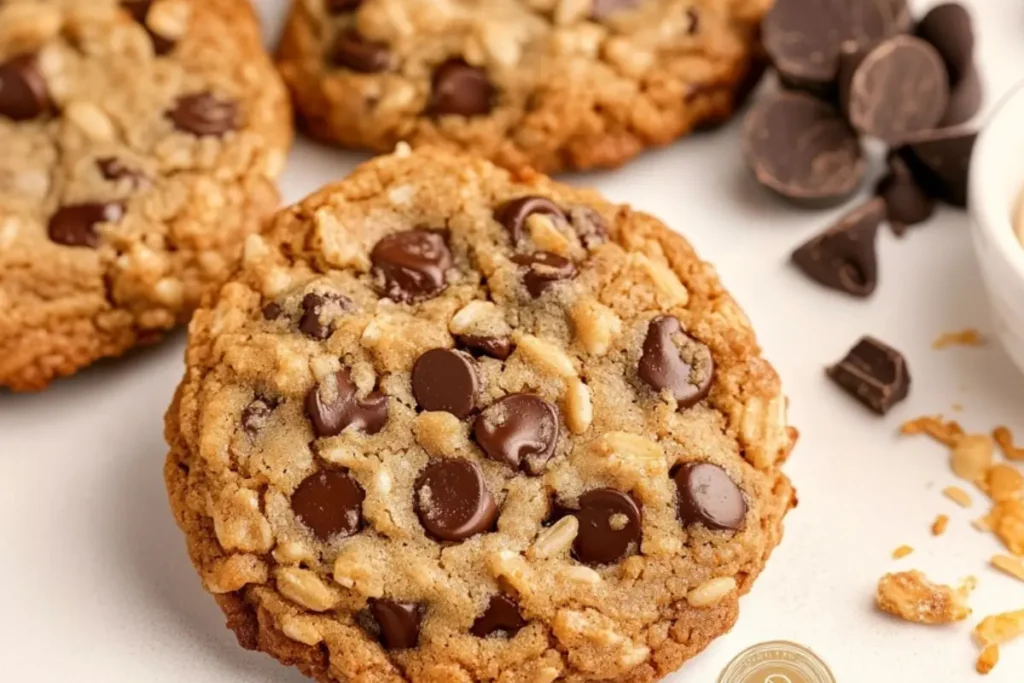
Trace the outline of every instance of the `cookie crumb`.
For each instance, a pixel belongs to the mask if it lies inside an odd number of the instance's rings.
[[[1012,461],[1024,461],[1024,448],[1015,447],[1013,435],[1010,429],[1005,426],[1000,425],[994,429],[992,435],[994,440],[1003,453],[1005,458]]]
[[[1019,555],[1024,554],[1024,502],[1017,500],[1009,500],[996,503],[985,520],[988,526],[1012,553]]]
[[[969,494],[964,490],[957,486],[948,486],[941,491],[945,496],[963,508],[970,508],[972,504],[972,500]]]
[[[981,333],[972,328],[962,330],[943,333],[933,341],[932,346],[933,350],[940,350],[955,346],[961,346],[976,347],[985,345],[987,341]]]
[[[935,519],[931,527],[931,531],[934,536],[940,536],[946,531],[949,521],[949,516],[940,513]]]
[[[926,624],[944,624],[966,619],[972,611],[966,601],[976,582],[972,576],[964,580],[960,587],[955,589],[946,585],[932,583],[923,573],[917,570],[886,574],[878,582],[876,597],[877,605],[881,610],[911,622]]]
[[[957,421],[946,421],[940,416],[922,416],[903,423],[900,427],[901,434],[908,435],[915,435],[924,434],[949,447],[953,447],[965,433]]]
[[[994,555],[990,561],[992,566],[1007,574],[1024,582],[1024,560],[1016,557],[1005,555]]]
[[[907,556],[911,554],[914,550],[911,546],[907,545],[901,545],[895,549],[892,553],[893,559],[900,559]]]
[[[1024,609],[985,617],[974,629],[975,640],[983,647],[976,663],[976,670],[981,674],[988,674],[999,661],[999,646],[1008,642],[1024,634]]]
[[[976,662],[976,670],[979,674],[986,675],[993,669],[998,662],[999,658],[999,649],[997,645],[993,644],[989,644],[984,647]]]

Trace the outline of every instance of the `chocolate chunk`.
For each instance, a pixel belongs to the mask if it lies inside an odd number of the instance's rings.
[[[865,166],[859,137],[836,109],[806,94],[783,92],[765,98],[751,109],[744,124],[744,150],[747,163],[760,183],[786,198],[803,205],[825,207],[840,203],[858,189],[864,177]]]
[[[526,266],[527,270],[523,276],[523,280],[527,290],[533,298],[539,297],[555,282],[575,277],[577,273],[576,266],[571,260],[550,252],[540,251],[527,255],[514,255],[511,260],[518,265]]]
[[[142,26],[150,37],[156,55],[161,56],[166,54],[173,50],[176,44],[176,40],[165,37],[157,33],[150,28],[146,21],[149,12],[154,0],[122,0],[121,5],[126,9],[136,22]]]
[[[539,474],[554,453],[559,431],[559,419],[557,410],[552,404],[537,396],[529,394],[512,394],[501,399],[482,411],[475,421],[472,432],[477,443],[490,458],[507,464],[514,468],[523,468],[533,475]]]
[[[631,9],[639,5],[642,0],[593,0],[591,7],[591,19],[600,20],[620,11]]]
[[[302,481],[291,496],[291,505],[296,517],[320,539],[326,541],[339,537],[344,538],[357,533],[362,526],[362,505],[365,495],[363,489],[353,477],[341,470],[325,470],[311,475]]]
[[[277,401],[261,396],[257,395],[242,412],[240,421],[245,432],[251,437],[255,437],[266,425],[272,412],[278,404]]]
[[[859,341],[840,362],[826,369],[827,376],[859,401],[878,414],[884,415],[895,405],[907,397],[911,381],[906,361],[899,351],[870,336],[866,336]]]
[[[747,510],[747,505],[741,490],[722,467],[713,464],[692,462],[680,465],[673,470],[672,475],[678,490],[677,507],[680,520],[684,526],[700,523],[711,530],[738,530],[743,527]]]
[[[969,169],[971,157],[977,136],[977,132],[959,128],[932,131],[918,137],[906,145],[901,152],[917,179],[934,196],[955,206],[966,207]]]
[[[947,108],[937,127],[944,128],[955,126],[971,121],[980,110],[984,96],[984,91],[981,78],[977,68],[971,65],[960,79],[953,84]]]
[[[608,227],[606,220],[596,210],[586,206],[577,205],[569,208],[569,221],[584,247],[588,249],[592,249],[600,245],[607,239]]]
[[[385,71],[391,66],[391,55],[386,44],[381,42],[368,40],[353,29],[339,34],[331,47],[330,58],[333,64],[344,67],[360,73],[373,73]]]
[[[261,311],[265,320],[272,321],[280,317],[283,311],[280,305],[274,302],[271,302],[264,306]]]
[[[317,340],[325,340],[333,333],[333,326],[329,319],[326,323],[324,319],[336,311],[345,310],[350,307],[351,301],[344,296],[329,292],[324,294],[310,293],[306,294],[300,303],[303,311],[299,321],[299,329],[308,336]]]
[[[472,351],[501,360],[506,360],[511,354],[514,349],[514,345],[508,337],[487,337],[472,335],[456,335],[456,340],[460,345],[465,347]]]
[[[363,0],[325,0],[328,12],[332,14],[340,14],[353,11],[361,5]]]
[[[579,530],[572,547],[574,557],[581,562],[592,565],[598,565],[616,562],[632,552],[638,552],[642,535],[642,515],[639,505],[628,493],[608,488],[590,490],[579,498],[579,509],[573,512],[579,522]]]
[[[452,59],[438,66],[433,75],[429,111],[433,116],[456,115],[468,117],[490,114],[495,96],[495,90],[484,70],[478,67],[471,66],[461,59]]]
[[[565,215],[561,208],[545,196],[529,195],[511,200],[501,205],[494,213],[495,219],[505,227],[509,234],[513,246],[517,246],[521,242],[526,231],[526,219],[533,214],[541,214],[564,219]]]
[[[498,515],[498,509],[488,488],[481,469],[475,462],[459,458],[450,458],[431,462],[420,475],[415,484],[415,508],[421,523],[431,537],[444,541],[459,542],[477,534],[492,530]]]
[[[116,181],[124,179],[130,179],[132,187],[138,187],[147,184],[149,180],[148,176],[140,170],[131,168],[122,160],[116,157],[104,157],[96,160],[96,164],[99,171],[103,178],[110,181]]]
[[[898,235],[903,235],[907,227],[921,223],[929,219],[934,214],[935,202],[918,183],[904,159],[899,154],[891,153],[888,159],[888,173],[878,184],[875,194],[885,201],[886,214],[893,232]]]
[[[877,284],[877,261],[875,243],[878,227],[885,218],[886,212],[884,199],[875,198],[846,214],[834,225],[796,249],[791,257],[794,264],[808,276],[821,284],[857,297],[865,298],[873,293]]]
[[[60,207],[49,220],[48,231],[49,238],[56,243],[70,246],[96,248],[100,240],[95,227],[101,223],[115,223],[121,220],[124,215],[124,206],[119,203],[83,203]]]
[[[173,108],[167,114],[178,130],[198,136],[222,136],[237,129],[239,109],[235,101],[221,98],[209,92],[201,92],[178,97]]]
[[[521,615],[517,604],[513,599],[503,594],[491,596],[488,607],[483,614],[476,619],[470,630],[473,636],[484,638],[496,634],[508,637],[514,636],[527,622]]]
[[[415,362],[411,375],[412,390],[417,403],[425,411],[446,411],[461,419],[465,418],[474,410],[479,389],[479,382],[474,360],[467,353],[441,348],[435,348],[424,353]]]
[[[849,73],[839,87],[841,105],[854,128],[891,144],[901,143],[921,132],[933,128],[943,117],[949,102],[949,82],[945,67],[938,52],[924,40],[910,36],[897,36],[883,42],[864,54],[855,68],[843,70]]]
[[[761,30],[765,47],[775,66],[788,82],[816,89],[825,87],[837,78],[840,54],[843,49],[854,51],[869,47],[882,40],[906,32],[911,26],[911,16],[906,0],[777,0],[762,22]]]
[[[414,648],[418,643],[423,606],[417,603],[400,602],[388,599],[378,598],[371,598],[368,603],[368,611],[376,624],[381,642],[386,650],[396,650]]]
[[[39,68],[36,54],[23,54],[0,64],[0,115],[16,121],[24,121],[40,117],[49,111],[52,106],[47,85],[42,73]]]
[[[948,69],[951,82],[956,83],[975,67],[973,55],[975,40],[971,15],[965,7],[958,3],[944,3],[934,7],[921,19],[916,28],[916,34],[936,48]]]
[[[399,303],[411,303],[435,297],[447,288],[446,272],[453,267],[453,259],[443,234],[436,231],[416,229],[391,234],[384,237],[375,245],[371,253],[374,276],[383,295]]]
[[[659,316],[651,320],[643,345],[642,355],[638,364],[638,375],[643,381],[657,392],[666,391],[677,401],[679,410],[690,408],[705,398],[710,392],[714,371],[714,362],[709,348],[684,332],[678,319],[671,316]]]
[[[350,425],[371,435],[379,432],[386,424],[388,417],[388,397],[379,391],[372,391],[363,399],[358,398],[356,384],[352,381],[349,369],[342,369],[335,374],[336,387],[328,387],[321,384],[310,390],[305,399],[305,409],[317,437],[329,437],[338,435]]]

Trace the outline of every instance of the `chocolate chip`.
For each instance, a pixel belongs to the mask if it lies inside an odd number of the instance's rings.
[[[159,56],[171,52],[176,44],[176,40],[167,38],[157,33],[150,28],[146,21],[149,12],[154,0],[122,0],[121,4],[131,15],[135,21],[141,25],[150,37],[154,48],[154,53]]]
[[[578,205],[569,208],[569,221],[584,247],[588,249],[592,249],[598,246],[606,240],[608,233],[608,226],[606,221],[600,213],[590,207]]]
[[[453,260],[444,235],[435,231],[416,229],[387,235],[376,244],[371,253],[374,276],[383,295],[397,302],[411,303],[435,297],[447,288],[446,272],[453,267]]]
[[[474,360],[463,352],[441,348],[434,348],[421,355],[414,364],[411,376],[413,394],[420,408],[427,411],[446,411],[461,419],[466,417],[474,410],[479,389],[479,382]]]
[[[840,84],[840,99],[842,107],[854,128],[891,144],[901,143],[919,133],[933,128],[943,116],[949,102],[949,83],[945,66],[937,51],[925,41],[911,36],[897,36],[883,42],[861,56],[855,67],[843,70],[848,73]]]
[[[303,312],[299,321],[299,329],[308,336],[317,340],[325,340],[332,334],[333,326],[329,319],[326,323],[324,319],[339,310],[345,310],[350,307],[351,301],[346,297],[333,293],[320,294],[316,293],[308,293],[302,298],[301,305]]]
[[[916,34],[936,48],[948,69],[951,82],[956,83],[975,67],[973,54],[975,41],[971,15],[965,7],[958,3],[945,3],[934,7],[921,19],[916,28]]]
[[[837,223],[798,248],[792,254],[792,262],[808,276],[821,284],[857,297],[869,297],[877,286],[877,261],[875,243],[878,227],[885,218],[886,211],[884,199],[874,198],[843,216]]]
[[[357,398],[357,386],[352,382],[349,369],[342,369],[336,373],[333,387],[320,384],[310,390],[305,399],[305,409],[317,437],[327,437],[339,435],[349,425],[368,434],[376,434],[384,427],[388,418],[388,397],[379,391],[372,391],[363,399]]]
[[[899,351],[870,336],[864,336],[840,362],[826,369],[829,378],[847,392],[876,413],[884,415],[895,405],[907,397],[911,381],[906,361]]]
[[[278,404],[278,402],[262,396],[257,395],[242,412],[240,421],[245,432],[251,437],[255,437],[266,425],[272,412]]]
[[[498,509],[488,488],[481,469],[475,462],[459,458],[450,458],[431,462],[420,475],[415,484],[415,507],[421,523],[431,537],[444,541],[459,542],[477,534],[492,530],[498,515]]]
[[[747,510],[747,505],[741,490],[722,467],[709,463],[685,463],[675,468],[672,473],[678,491],[677,508],[680,520],[684,526],[700,523],[712,530],[738,530],[743,527]]]
[[[359,531],[362,526],[362,505],[365,495],[363,490],[357,481],[346,472],[339,470],[325,470],[311,475],[302,481],[291,496],[291,505],[296,517],[320,539],[326,541],[336,537],[348,537]]]
[[[496,209],[494,213],[494,218],[505,227],[509,234],[513,246],[517,246],[522,240],[526,231],[526,221],[529,216],[535,214],[541,214],[564,219],[565,215],[561,208],[545,196],[529,195],[507,201]]]
[[[899,154],[891,153],[888,159],[888,174],[877,184],[876,193],[885,203],[886,215],[894,233],[902,236],[908,227],[924,222],[934,214],[935,202],[918,183],[904,159]]]
[[[460,345],[465,347],[472,351],[501,360],[506,360],[511,354],[515,347],[511,340],[507,337],[487,337],[472,335],[456,335],[456,340]]]
[[[51,109],[51,102],[46,82],[39,68],[36,54],[23,54],[0,64],[0,115],[16,121],[23,121],[40,117]]]
[[[263,307],[262,314],[265,320],[272,321],[280,317],[283,311],[280,305],[274,302],[271,302]]]
[[[471,66],[461,59],[452,59],[439,65],[433,75],[429,111],[433,116],[456,115],[468,117],[489,114],[496,93],[485,71],[479,67]]]
[[[200,92],[179,97],[176,101],[174,108],[169,111],[168,115],[178,130],[198,136],[222,136],[237,129],[239,111],[236,101],[221,98],[209,92]]]
[[[356,10],[362,4],[362,0],[325,0],[326,6],[329,13],[334,14],[339,14]]]
[[[512,394],[501,399],[482,411],[475,421],[472,432],[477,443],[490,458],[507,464],[514,468],[524,468],[531,474],[539,474],[554,453],[559,431],[558,412],[554,406],[540,397],[529,394]]]
[[[389,68],[391,61],[391,56],[386,43],[366,39],[353,29],[339,34],[336,38],[330,50],[330,58],[333,64],[344,67],[360,73],[373,73],[385,71]]]
[[[934,131],[921,135],[901,150],[901,154],[908,163],[915,176],[932,195],[955,206],[964,207],[967,201],[967,190],[970,161],[978,132],[957,128]]]
[[[388,599],[378,598],[371,598],[368,603],[368,611],[375,623],[383,646],[387,650],[396,650],[414,648],[418,643],[423,606],[417,603],[400,602]]]
[[[598,20],[603,19],[615,13],[633,8],[639,5],[642,0],[593,0],[591,8],[591,18]]]
[[[671,316],[658,316],[649,323],[638,368],[638,376],[656,392],[667,391],[678,403],[678,409],[683,410],[694,406],[709,394],[714,373],[714,362],[709,348],[684,332],[678,319]]]
[[[517,603],[511,598],[502,594],[491,596],[489,604],[485,612],[476,619],[470,630],[473,636],[484,638],[496,634],[508,637],[514,636],[527,622],[521,615]]]
[[[842,202],[859,188],[866,171],[859,137],[837,110],[813,97],[802,93],[782,92],[761,100],[750,112],[744,124],[744,150],[747,163],[760,183],[784,197],[805,206],[827,207]]]
[[[886,38],[906,32],[911,26],[911,15],[906,0],[777,0],[762,22],[761,30],[765,47],[775,66],[788,82],[815,89],[825,87],[836,79],[842,50],[847,49],[853,51],[869,47]]]
[[[124,215],[124,206],[119,203],[83,203],[60,207],[49,220],[48,231],[49,238],[56,243],[69,246],[97,248],[100,239],[95,227],[101,223],[115,223],[121,220]]]
[[[579,522],[579,530],[572,547],[574,557],[581,562],[592,565],[613,563],[638,550],[642,536],[641,522],[642,518],[640,507],[628,493],[609,488],[593,489],[579,497],[579,510],[573,512]]]
[[[149,179],[142,171],[129,167],[124,161],[116,157],[104,157],[96,160],[96,164],[99,171],[103,178],[110,181],[116,181],[124,179],[130,179],[132,187],[138,187],[147,183]]]
[[[577,272],[576,266],[571,260],[553,253],[544,251],[541,251],[526,255],[514,255],[511,260],[518,265],[527,267],[523,280],[527,290],[533,298],[539,297],[552,285],[561,280],[570,279],[576,276]]]
[[[984,95],[984,90],[981,78],[977,68],[971,65],[960,80],[953,83],[947,108],[943,117],[938,124],[937,128],[945,128],[959,125],[972,120],[980,110]]]

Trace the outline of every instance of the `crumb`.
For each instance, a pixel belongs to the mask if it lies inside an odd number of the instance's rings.
[[[1024,609],[985,617],[974,629],[974,635],[978,642],[984,646],[990,644],[1002,645],[1024,634]]]
[[[979,674],[986,675],[993,669],[998,662],[999,658],[999,649],[997,645],[993,644],[989,644],[984,647],[976,662],[976,670]]]
[[[1005,555],[994,555],[990,561],[992,566],[1007,574],[1024,582],[1024,560],[1016,557]]]
[[[995,503],[991,511],[985,520],[988,526],[1012,553],[1019,555],[1024,555],[1024,502],[1015,499]]]
[[[986,339],[975,329],[968,328],[963,330],[944,333],[932,342],[932,349],[939,350],[954,346],[970,346],[974,347],[986,344]]]
[[[949,521],[949,516],[940,513],[935,519],[931,527],[931,531],[934,536],[940,536],[946,531]]]
[[[1018,469],[1009,464],[1002,463],[991,466],[986,473],[983,489],[993,501],[998,502],[1020,498],[1024,490],[1024,477]]]
[[[967,434],[960,437],[952,448],[950,455],[950,462],[951,468],[957,476],[965,480],[976,483],[983,482],[987,472],[992,463],[995,447],[993,440],[986,434]]]
[[[953,405],[952,403],[951,409],[955,412],[963,412],[964,408],[962,404],[958,403],[954,403]]]
[[[946,421],[940,416],[922,416],[903,423],[900,428],[901,433],[905,435],[912,435],[925,434],[946,446],[953,447],[964,434],[962,427],[955,421]]]
[[[966,579],[958,589],[944,585],[931,583],[919,570],[887,574],[878,581],[876,597],[878,608],[908,621],[926,624],[945,624],[966,619],[972,611],[965,601],[976,584],[973,578]]]
[[[1017,448],[1014,443],[1013,435],[1010,429],[1004,426],[998,426],[993,431],[993,438],[1000,448],[1007,459],[1013,461],[1024,461],[1024,448]]]
[[[964,508],[969,508],[972,504],[972,500],[969,494],[961,488],[956,486],[949,486],[943,489],[943,494],[948,498]]]
[[[973,527],[977,530],[981,532],[987,533],[993,531],[989,523],[987,518],[981,518],[972,521],[971,523]]]
[[[913,552],[913,547],[906,545],[901,545],[895,549],[892,553],[892,557],[895,559],[900,559],[907,556]]]

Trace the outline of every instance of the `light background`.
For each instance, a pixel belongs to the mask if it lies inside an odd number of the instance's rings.
[[[959,509],[939,494],[954,481],[942,448],[923,438],[900,440],[895,432],[903,420],[926,413],[950,413],[955,402],[965,409],[954,417],[975,431],[1006,423],[1024,433],[1024,381],[998,348],[934,350],[929,345],[941,332],[989,325],[964,213],[946,210],[899,241],[884,230],[879,239],[880,285],[873,299],[858,302],[811,284],[787,264],[790,249],[823,227],[837,212],[799,212],[756,188],[744,172],[736,124],[645,155],[623,170],[568,178],[569,182],[594,185],[614,199],[655,214],[692,239],[704,257],[716,263],[724,280],[752,318],[768,357],[777,365],[791,400],[791,418],[803,436],[786,470],[799,488],[800,506],[787,518],[785,538],[743,606],[737,626],[669,681],[712,682],[732,657],[751,644],[772,639],[797,640],[822,654],[841,682],[971,682],[977,650],[968,633],[977,619],[950,627],[924,627],[892,620],[873,609],[874,582],[886,571],[916,567],[945,582],[973,573],[981,580],[972,602],[977,616],[1024,606],[1024,585],[988,569],[986,559],[1001,548],[992,536],[977,533],[968,523],[986,508]],[[306,679],[267,658],[238,649],[214,603],[202,590],[168,510],[161,477],[163,413],[182,370],[183,334],[155,349],[89,370],[39,395],[0,397],[0,680],[22,683],[60,681],[232,683],[298,683]],[[827,382],[822,371],[864,333],[876,334],[906,352],[914,378],[911,398],[884,419],[875,418]],[[1024,4],[1016,0],[974,0],[971,4],[978,20],[980,59],[987,82],[989,109],[1024,73]],[[298,141],[282,184],[286,199],[293,202],[326,181],[341,177],[363,157]],[[998,683],[1024,680],[1024,640],[1003,648],[1003,660],[987,680]],[[276,36],[284,11],[284,0],[262,0],[268,42]],[[946,536],[932,539],[928,526],[940,511],[953,518]],[[904,542],[917,548],[908,559],[890,560],[891,550]]]

